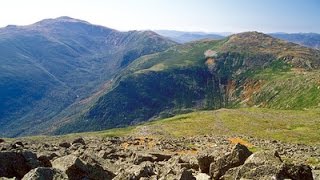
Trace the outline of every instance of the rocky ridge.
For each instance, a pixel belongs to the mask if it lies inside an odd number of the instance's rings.
[[[277,141],[263,140],[247,137],[232,138],[223,136],[199,136],[176,139],[172,138],[142,137],[135,136],[125,137],[99,137],[50,137],[13,139],[3,140],[0,144],[0,179],[12,178],[17,179],[129,179],[179,179],[183,180],[202,179],[314,179],[318,179],[320,167],[316,165],[307,165],[308,158],[312,157],[318,160],[320,159],[320,147],[297,144],[287,144]]]

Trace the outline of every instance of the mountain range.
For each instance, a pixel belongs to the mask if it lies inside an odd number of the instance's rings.
[[[177,43],[160,36],[153,32],[149,31],[135,31],[123,32],[100,26],[90,24],[87,22],[66,17],[62,17],[55,19],[47,19],[28,26],[10,26],[0,29],[0,70],[0,131],[1,136],[17,136],[43,122],[47,122],[71,104],[89,96],[98,89],[104,86],[105,82],[111,79],[114,74],[122,69],[135,59],[143,55],[150,54],[164,50],[176,44]]]
[[[217,40],[222,39],[227,36],[231,35],[233,33],[228,32],[220,33],[215,33],[193,32],[175,31],[171,30],[155,30],[155,32],[161,35],[169,38],[176,42],[183,43],[200,40],[207,39]],[[291,42],[299,44],[304,46],[313,48],[318,49],[320,48],[320,34],[314,33],[269,33],[270,36]]]
[[[288,35],[277,38],[275,34],[269,35],[257,32],[245,32],[224,37],[219,35],[215,36],[204,34],[198,37],[193,34],[180,36],[182,40],[162,36],[152,31],[134,31],[122,32],[68,17],[62,17],[55,19],[49,19],[27,26],[10,26],[0,29],[0,136],[10,137],[41,134],[62,134],[76,132],[93,131],[126,126],[156,119],[170,117],[178,114],[200,110],[209,110],[223,108],[252,107],[262,107],[280,109],[303,109],[318,108],[320,104],[320,53],[315,42],[309,45],[297,38],[290,40],[310,47],[301,46],[281,39],[289,39]]]

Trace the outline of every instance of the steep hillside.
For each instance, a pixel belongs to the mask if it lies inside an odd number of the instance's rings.
[[[285,40],[292,42],[309,47],[317,49],[320,49],[320,34],[312,33],[294,33],[290,34],[284,33],[272,33],[270,35],[276,38],[282,39]]]
[[[62,17],[55,19],[49,19],[27,26],[10,26],[0,29],[0,136],[15,136],[28,133],[32,129],[37,129],[36,125],[47,122],[71,104],[81,100],[97,90],[116,73],[125,67],[140,56],[157,52],[162,51],[176,44],[175,43],[152,32],[148,31],[137,31],[121,32],[101,26],[93,25],[87,22],[67,17]]]
[[[230,36],[222,40],[212,41],[200,41],[173,47],[163,52],[142,57],[135,61],[116,77],[108,91],[102,96],[79,117],[70,117],[64,120],[63,126],[58,128],[55,133],[75,132],[93,130],[98,130],[128,125],[161,117],[166,117],[185,112],[202,109],[216,109],[226,107],[253,106],[267,107],[285,109],[298,109],[319,107],[320,99],[319,78],[320,52],[278,39],[261,33],[253,32],[248,32]]]

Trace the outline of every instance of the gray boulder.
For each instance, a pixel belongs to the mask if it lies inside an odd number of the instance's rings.
[[[133,180],[138,180],[140,179],[154,177],[156,174],[157,176],[157,169],[156,169],[154,164],[150,162],[143,162],[139,165],[134,165],[126,169],[122,169],[114,179],[115,180],[120,180],[124,179]]]
[[[136,155],[135,153],[134,160],[134,164],[138,165],[139,164],[145,161],[147,161],[154,162],[156,158],[156,157],[153,156],[153,155],[146,153],[137,153]]]
[[[32,169],[36,167],[40,164],[35,154],[29,151],[15,152],[7,151],[3,151],[1,152],[0,153],[0,177],[10,177],[8,178],[16,177],[20,179],[27,173]]]
[[[294,180],[298,180],[302,179],[307,180],[311,180],[313,179],[312,170],[310,166],[306,165],[298,164],[300,165],[288,164],[284,164],[283,166],[282,173],[280,173],[280,176]]]
[[[111,172],[107,170],[104,170],[100,163],[99,163],[93,159],[87,158],[85,162],[81,159],[73,155],[66,155],[68,156],[61,157],[57,159],[52,162],[52,166],[66,173],[67,174],[69,179],[73,180],[80,179],[84,179],[84,178],[96,180],[101,179],[112,179],[115,175]]]
[[[210,176],[204,173],[200,173],[195,176],[196,180],[210,180],[211,179]]]
[[[155,157],[155,161],[165,161],[169,160],[172,156],[171,154],[167,154],[158,152],[151,152],[150,154]]]
[[[197,171],[199,170],[199,168],[198,161],[196,157],[191,155],[184,155],[180,157],[178,162],[181,167],[182,168],[193,169]]]
[[[193,175],[193,171],[190,169],[183,168],[181,171],[182,172],[178,175],[181,176],[177,179],[182,180],[196,180],[195,176]]]
[[[262,151],[253,154],[246,160],[244,164],[236,173],[236,177],[237,179],[244,178],[250,179],[254,178],[257,179],[266,179],[279,178],[280,173],[282,169],[282,161],[279,155],[276,151]]]
[[[197,157],[199,168],[201,173],[207,173],[207,174],[209,173],[210,165],[210,164],[215,161],[214,160],[215,158],[213,154],[203,153],[202,153],[197,156]]]
[[[80,137],[81,138],[77,138],[72,141],[72,144],[74,144],[78,143],[84,145],[86,144],[84,139]]]
[[[134,160],[134,164],[140,164],[142,162],[147,161],[154,162],[165,161],[169,160],[172,156],[171,154],[160,153],[152,152],[150,153],[135,153]]]
[[[210,176],[214,179],[218,179],[225,174],[228,170],[232,168],[237,167],[243,164],[248,157],[253,153],[249,151],[246,146],[239,144],[237,144],[230,153],[229,153],[224,156],[217,159],[217,160],[210,164],[210,173],[209,171]]]
[[[61,142],[60,144],[59,142],[59,147],[69,148],[71,145],[70,143],[66,142]]]
[[[237,168],[232,169],[226,172],[224,179],[228,179],[228,177],[232,177],[232,179],[260,179],[264,180],[271,179],[284,179],[301,180],[299,179],[308,180],[313,180],[312,173],[310,166],[304,165],[299,165],[289,164],[283,163],[277,151],[262,151],[253,154],[247,159],[243,165]]]
[[[33,169],[26,174],[22,179],[23,180],[67,180],[68,178],[67,174],[66,174],[62,171],[54,168],[44,167],[41,167]]]
[[[44,167],[52,167],[52,165],[49,157],[45,155],[42,155],[38,157],[38,159],[41,165],[39,166]]]

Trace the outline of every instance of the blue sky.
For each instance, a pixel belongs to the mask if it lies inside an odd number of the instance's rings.
[[[127,30],[164,29],[190,31],[221,32],[235,32],[252,31],[254,30],[264,32],[315,32],[320,33],[320,0],[49,0],[2,0],[0,6],[0,28],[9,24],[22,25],[27,25],[46,18],[53,18],[61,16],[68,16],[88,21],[92,23],[101,25],[120,30]]]

